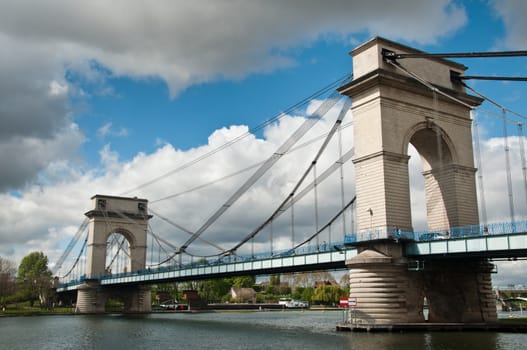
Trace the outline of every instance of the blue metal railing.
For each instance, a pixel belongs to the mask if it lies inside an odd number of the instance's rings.
[[[317,245],[309,245],[292,249],[287,249],[270,252],[265,252],[256,254],[238,255],[231,255],[225,256],[215,259],[210,259],[187,263],[180,266],[176,265],[164,266],[153,268],[149,268],[135,271],[95,276],[89,276],[90,278],[102,280],[122,277],[137,276],[153,273],[157,273],[174,271],[195,268],[245,262],[251,262],[261,260],[294,256],[310,255],[315,253],[336,252],[340,252],[344,247],[344,241],[325,243]],[[88,277],[83,275],[82,278],[58,284],[56,288],[65,288],[80,284]]]
[[[404,231],[400,230],[396,227],[390,226],[373,228],[373,229],[345,235],[344,244],[350,244],[367,241],[387,239],[404,239],[418,241],[426,241],[472,237],[488,235],[497,235],[521,233],[527,232],[527,220],[522,221],[493,223],[484,225],[483,224],[458,227],[452,227],[441,229],[417,231]]]

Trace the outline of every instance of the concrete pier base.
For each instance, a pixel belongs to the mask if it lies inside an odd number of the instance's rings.
[[[424,309],[425,297],[428,304],[428,323],[477,323],[496,322],[497,316],[492,291],[490,274],[492,266],[484,260],[459,259],[453,260],[437,260],[426,263],[424,269],[417,271],[409,271],[407,259],[402,255],[402,245],[395,242],[379,242],[360,248],[358,255],[346,262],[350,272],[350,296],[358,303],[349,313],[349,324],[366,326],[420,323],[425,322]]]
[[[77,294],[77,301],[75,311],[77,313],[104,313],[105,311],[106,296],[100,289],[98,281],[88,281],[78,287]]]
[[[423,300],[422,292],[419,287],[419,282],[412,278],[407,268],[407,260],[401,255],[401,246],[387,244],[370,249],[365,249],[355,257],[346,263],[350,270],[350,297],[356,298],[357,304],[350,316],[350,322],[367,325],[378,324],[388,324],[418,322],[424,322],[423,311]]]
[[[80,286],[77,291],[77,302],[75,312],[82,314],[106,313],[106,304],[109,299],[114,297],[124,302],[123,313],[146,313],[151,312],[151,296],[150,287],[146,286],[110,287],[105,288],[100,286],[97,281],[92,282],[87,282]]]
[[[492,290],[491,275],[492,265],[485,260],[461,259],[454,260],[438,260],[428,263],[423,271],[419,272],[424,293],[428,300],[429,314],[429,322],[461,322],[466,323],[493,322],[497,321],[497,315],[495,299]]]

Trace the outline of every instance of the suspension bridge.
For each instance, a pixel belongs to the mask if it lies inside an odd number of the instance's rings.
[[[490,276],[494,268],[489,259],[515,259],[527,257],[527,222],[524,215],[515,212],[508,128],[511,123],[517,127],[525,196],[527,200],[527,174],[523,144],[523,117],[480,93],[466,83],[465,66],[445,59],[446,54],[436,57],[382,38],[375,38],[353,50],[353,77],[347,75],[254,129],[181,167],[142,184],[126,193],[137,193],[208,157],[227,149],[247,136],[275,122],[314,99],[323,100],[318,106],[281,145],[262,161],[193,189],[200,189],[246,172],[253,171],[195,230],[188,229],[153,205],[180,197],[183,192],[167,194],[157,200],[121,196],[95,195],[86,217],[55,266],[58,292],[77,291],[77,313],[104,312],[104,303],[112,294],[120,294],[129,312],[148,312],[150,308],[149,284],[223,277],[348,268],[350,272],[350,293],[361,301],[353,322],[364,325],[421,322],[424,296],[429,301],[431,322],[488,322],[497,319]],[[296,162],[290,172],[296,174],[273,208],[246,232],[239,232],[229,248],[210,240],[207,234],[270,170],[292,153],[304,150],[313,145],[303,164]],[[499,222],[487,222],[484,181],[478,129],[482,114],[502,122],[509,217]],[[413,226],[409,181],[409,145],[415,147],[422,161],[428,228],[420,230]],[[178,243],[155,231],[153,221],[165,223],[179,233]],[[304,141],[306,136],[322,121],[331,120],[325,133]],[[499,114],[486,113],[477,107],[486,100],[499,109]],[[299,216],[309,216],[313,222],[308,229],[300,224]],[[353,131],[352,144],[343,136],[345,129]],[[246,215],[251,216],[251,208],[245,208]],[[286,237],[290,246],[283,245]]]

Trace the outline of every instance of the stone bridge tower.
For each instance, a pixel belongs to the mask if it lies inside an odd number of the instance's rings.
[[[467,67],[448,60],[436,58],[410,58],[390,62],[384,58],[383,51],[387,50],[400,54],[422,52],[406,46],[380,38],[375,38],[352,50],[354,80],[338,90],[351,98],[354,124],[355,165],[358,235],[376,232],[380,240],[365,242],[358,247],[359,255],[347,262],[350,269],[350,295],[359,298],[359,321],[365,324],[423,322],[423,301],[425,296],[430,306],[430,320],[440,322],[481,322],[496,319],[496,312],[491,298],[490,265],[484,261],[462,261],[430,264],[430,270],[410,273],[402,249],[402,244],[391,239],[395,230],[413,232],[411,213],[408,168],[408,147],[411,143],[421,155],[425,188],[428,229],[446,231],[450,227],[479,224],[471,129],[470,106],[478,106],[483,100],[466,93],[463,86],[450,77],[464,73]],[[454,98],[450,99],[432,90],[438,88]],[[417,77],[430,84],[426,87]],[[405,70],[415,73],[411,77]]]
[[[151,308],[151,302],[150,289],[142,286],[112,287],[100,287],[99,282],[99,276],[109,273],[106,269],[107,243],[109,236],[115,232],[125,237],[128,242],[128,265],[125,270],[129,272],[144,269],[146,265],[147,231],[148,221],[152,216],[148,214],[148,201],[144,199],[98,195],[91,197],[92,203],[92,209],[85,214],[89,219],[89,228],[87,245],[86,282],[78,288],[76,312],[81,313],[100,313],[105,311],[106,300],[111,297],[117,297],[124,301],[125,312],[149,312]]]

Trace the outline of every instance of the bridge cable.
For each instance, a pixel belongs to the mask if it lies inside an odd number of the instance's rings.
[[[150,212],[151,212],[158,217],[164,221],[177,228],[181,230],[191,236],[195,233],[191,231],[160,214],[150,208],[149,207]],[[198,237],[201,241],[221,251],[221,252],[225,252],[226,250],[220,246],[203,238],[204,237]],[[176,249],[179,250],[179,248]]]
[[[527,169],[525,152],[524,143],[523,127],[523,123],[519,123],[517,124],[518,130],[519,142],[522,168],[524,187],[524,191],[526,199],[526,204],[527,202]]]
[[[168,220],[167,222],[181,229],[190,234],[192,234],[192,232],[174,223],[169,220],[158,214],[149,207],[149,211],[163,219]],[[152,230],[150,233],[156,237],[156,239],[162,242],[170,247],[175,250],[179,250],[179,247],[174,246],[173,244],[168,241],[163,239],[159,236],[155,235]],[[134,225],[137,225],[137,222],[133,221],[127,215],[117,210],[113,210],[117,215]],[[174,258],[175,254],[170,255],[167,253],[168,257],[164,260],[153,266],[160,266]],[[210,244],[216,248],[223,250],[222,248],[211,243],[201,238],[199,239],[209,244]],[[221,254],[214,254],[216,255],[204,256],[205,257],[209,257],[218,256]],[[187,255],[192,256],[192,255],[187,253]],[[181,265],[181,262],[178,263]],[[146,215],[145,218],[146,221]]]
[[[527,56],[527,50],[519,51],[506,51],[484,52],[470,52],[448,53],[428,53],[424,52],[412,53],[396,53],[393,51],[387,49],[383,49],[382,52],[383,57],[388,61],[395,61],[396,59],[413,58],[477,58],[500,57],[512,57]]]
[[[152,258],[150,266],[159,266],[158,264],[161,260],[160,252],[162,249],[166,256],[169,256],[170,254],[161,243],[162,243],[162,241],[161,237],[158,237],[154,232],[149,222],[148,225],[148,232],[152,238],[152,240],[155,240],[158,246],[158,261],[155,265]],[[172,246],[169,242],[169,246]]]
[[[522,119],[527,120],[527,117],[508,108],[504,106],[492,99],[484,95],[470,86],[463,82],[461,82],[463,86],[470,90],[472,92],[500,109],[500,110],[505,111],[518,117]],[[501,115],[500,119],[504,117],[502,116]]]
[[[124,191],[122,195],[127,194],[148,186],[174,174],[188,168],[197,163],[229,147],[235,143],[251,135],[296,110],[300,107],[311,101],[315,98],[320,96],[342,85],[346,82],[352,79],[351,74],[347,73],[331,83],[327,85],[296,103],[292,106],[281,112],[245,133],[240,135],[208,152],[162,175],[148,181],[134,188]]]
[[[309,117],[305,121],[279,148],[237,191],[221,206],[214,213],[181,247],[179,253],[183,252],[191,244],[223,214],[262,176],[304,135],[338,102],[339,93],[336,91],[326,99],[316,111]]]
[[[327,179],[332,173],[338,169],[342,169],[342,165],[349,161],[354,156],[354,147],[345,153],[335,162],[320,175],[318,177],[317,182],[320,183]],[[273,220],[277,218],[288,209],[292,204],[288,198],[280,209],[276,211],[270,218],[251,233],[256,234],[268,224],[272,223]],[[156,216],[177,228],[180,229],[189,234],[193,234],[193,232],[185,228],[153,210],[150,206],[149,210]],[[301,191],[295,196],[293,202],[295,202],[299,200],[309,193],[314,188],[314,183],[312,182]],[[271,226],[270,237],[271,251],[272,249],[273,231]],[[213,246],[213,243],[207,241],[200,237],[200,240],[208,244]],[[342,126],[344,128],[349,126],[353,123],[348,123]],[[218,247],[214,247],[221,251],[225,253],[225,250]],[[177,250],[180,248],[175,248],[173,249]],[[298,146],[302,148],[302,145]],[[327,132],[324,136],[328,134]]]
[[[183,191],[153,200],[149,200],[149,205],[153,204],[180,196],[189,193],[202,189],[209,186],[231,178],[255,168],[259,166],[265,162],[265,161],[258,162],[247,167],[236,171],[227,175],[218,178],[211,181],[194,187]],[[324,133],[293,148],[289,151],[284,154],[288,155],[296,151],[314,143],[327,136],[328,133]],[[349,127],[353,123],[346,123],[345,125],[341,125],[343,129]]]
[[[75,268],[76,268],[79,262],[87,243],[87,237],[86,237],[79,253],[74,263],[67,273],[66,273],[62,276],[56,276],[60,279],[64,279],[64,278],[69,276],[73,270]]]
[[[344,207],[345,205],[345,201],[344,178],[344,171],[343,164],[344,163],[340,162],[340,180],[341,202],[341,206]],[[341,159],[343,154],[342,131],[343,127],[341,123],[338,128],[338,145],[339,159]],[[343,237],[346,233],[346,222],[345,215],[342,216],[343,228]],[[329,236],[328,240],[331,245],[331,228],[329,231]]]
[[[318,202],[318,186],[317,181],[316,162],[313,167],[313,172],[314,192],[314,197],[315,217],[315,228],[317,232],[319,228],[319,223]],[[316,240],[316,244],[318,247],[319,243],[319,238],[317,235]]]
[[[296,202],[303,198],[306,195],[314,188],[314,182],[309,183],[306,187],[295,195],[292,201],[289,200],[289,197],[283,201],[273,213],[261,224],[254,230],[243,240],[237,245],[229,250],[230,253],[236,250],[246,242],[247,240],[256,235],[265,227],[284,213]],[[345,153],[342,158],[339,159],[326,169],[322,174],[318,176],[317,182],[320,183],[325,180],[344,163],[348,161],[353,157],[354,153],[354,147]]]
[[[443,91],[436,86],[432,84],[418,75],[409,70],[397,62],[390,60],[384,61],[388,63],[401,70],[422,84],[427,87],[432,91],[437,93],[466,107],[470,109],[475,109],[476,107],[465,102]]]
[[[295,202],[294,197],[294,192],[291,194],[288,199],[289,199],[291,203],[291,207],[290,211],[291,215],[291,241],[292,249],[294,248],[295,242],[295,227],[294,222],[295,224],[294,205]]]
[[[355,201],[356,200],[356,196],[354,196],[351,201],[348,202],[344,207],[340,209],[334,217],[330,219],[327,223],[308,238],[302,242],[293,247],[293,248],[285,253],[289,253],[293,252],[300,247],[305,244],[311,242],[314,238],[318,237],[320,233],[324,231],[326,228],[330,228],[332,223],[341,215],[343,215],[344,211],[350,207]]]
[[[476,110],[470,111],[473,122],[474,128],[473,126],[475,140],[474,145],[475,143],[476,159],[476,165],[478,169],[478,181],[481,203],[481,212],[484,226],[488,225],[487,224],[487,215],[485,194],[484,179],[483,172],[484,172],[483,168],[483,164],[481,158],[481,153],[480,148],[481,148],[479,136],[479,124]]]
[[[56,263],[53,269],[55,274],[56,273],[60,270],[60,269],[66,258],[67,258],[71,251],[77,243],[80,237],[85,230],[89,222],[90,221],[86,218],[85,218],[80,225],[75,234],[70,241],[68,245],[63,253],[59,258]]]
[[[260,232],[262,228],[266,226],[269,222],[278,216],[284,211],[287,204],[290,206],[292,211],[293,211],[294,198],[297,191],[300,187],[309,173],[311,172],[311,169],[318,160],[327,146],[329,142],[337,130],[343,119],[351,107],[351,101],[348,97],[344,102],[338,117],[323,143],[319,149],[314,159],[295,185],[288,198],[285,199],[271,215],[270,217],[261,224],[241,241],[239,243],[229,250],[229,252],[235,251],[249,240]],[[323,174],[327,177],[327,171]],[[292,241],[294,245],[293,238]],[[314,185],[315,181],[312,184]]]
[[[511,222],[515,222],[514,204],[512,188],[512,184],[510,164],[510,150],[508,140],[507,124],[506,117],[506,112],[503,108],[502,112],[503,118],[504,147],[505,153],[506,166],[507,184],[509,203],[509,207]]]
[[[269,232],[270,240],[269,238],[270,244],[270,254],[273,255],[273,221],[272,218],[269,224]]]

